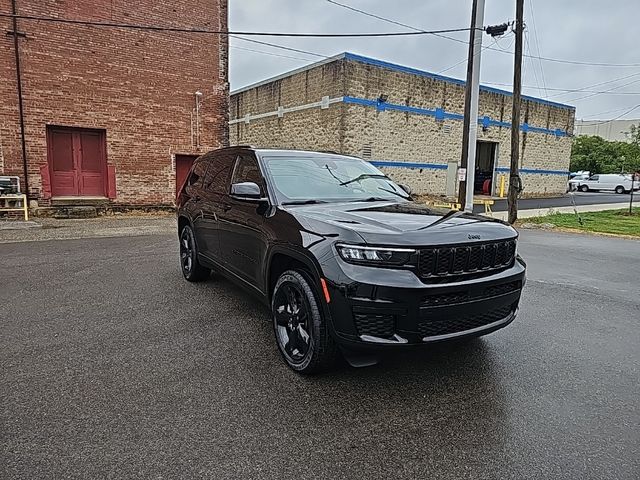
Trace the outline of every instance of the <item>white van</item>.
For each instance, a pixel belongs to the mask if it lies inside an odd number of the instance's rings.
[[[619,174],[600,174],[591,176],[587,179],[574,179],[570,180],[570,190],[579,190],[583,192],[594,191],[614,191],[619,194],[630,192],[632,187],[632,179],[631,175]],[[636,181],[633,185],[634,190],[640,190],[640,182]]]

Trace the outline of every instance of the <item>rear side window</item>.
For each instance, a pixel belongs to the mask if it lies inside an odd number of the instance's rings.
[[[187,184],[190,185],[194,185],[200,183],[201,185],[202,180],[205,176],[207,168],[207,163],[203,160],[197,160],[194,164],[188,179]]]
[[[253,182],[259,186],[263,195],[265,194],[264,182],[263,177],[256,159],[249,156],[240,156],[237,158],[231,182],[232,184],[246,182]]]
[[[205,189],[213,193],[220,194],[225,194],[228,190],[231,171],[235,157],[234,155],[224,154],[220,155],[217,155],[209,160],[210,167],[209,167],[205,181]]]

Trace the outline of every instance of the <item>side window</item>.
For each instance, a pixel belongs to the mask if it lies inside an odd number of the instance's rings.
[[[247,156],[239,156],[236,161],[231,183],[252,182],[257,184],[260,188],[263,195],[265,194],[264,180],[261,173],[259,166],[255,158]]]
[[[591,176],[589,180],[594,181],[599,181],[599,175],[595,175]]]
[[[202,180],[205,176],[207,168],[207,162],[201,159],[195,162],[191,171],[188,181],[188,185],[194,185],[200,182],[201,185]]]
[[[229,185],[229,180],[235,157],[231,155],[220,154],[215,156],[209,160],[210,166],[204,183],[205,189],[213,193],[219,194],[223,194],[227,193]]]

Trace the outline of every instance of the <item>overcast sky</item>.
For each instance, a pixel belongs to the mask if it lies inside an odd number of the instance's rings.
[[[640,46],[637,23],[640,19],[640,0],[525,0],[525,21],[527,28],[525,52],[537,56],[592,63],[635,64],[639,67],[610,67],[567,64],[524,58],[523,93],[577,106],[576,118],[608,119],[617,117],[640,103]],[[347,10],[323,0],[230,0],[230,30],[296,32],[353,32],[400,31],[404,28]],[[329,56],[347,51],[436,73],[451,68],[442,74],[458,78],[465,78],[467,48],[464,44],[432,36],[391,38],[347,38],[333,39],[260,37],[256,39]],[[472,0],[335,0],[360,9],[426,30],[469,27]],[[230,53],[230,77],[232,90],[316,61],[322,57],[281,50],[232,38]],[[513,68],[513,55],[485,48],[482,52],[481,83],[509,89],[512,82]],[[515,17],[515,0],[486,0],[485,25],[502,23]],[[514,35],[510,34],[496,42],[484,34],[483,46],[513,52]],[[461,40],[468,40],[468,32],[448,34]],[[568,93],[551,89],[584,89],[588,92]],[[640,118],[639,108],[621,118]],[[612,89],[612,94],[598,94],[582,99],[589,94]],[[247,49],[292,57],[286,58],[254,52]]]

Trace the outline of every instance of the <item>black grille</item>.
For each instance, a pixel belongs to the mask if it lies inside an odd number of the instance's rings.
[[[422,337],[430,337],[461,332],[490,324],[506,318],[513,310],[513,305],[507,305],[491,311],[480,314],[472,314],[468,315],[435,320],[422,319],[418,325],[418,331]]]
[[[419,276],[424,279],[472,274],[480,272],[488,272],[505,268],[511,265],[515,259],[516,245],[516,239],[479,245],[431,248],[420,250]]]
[[[364,313],[354,312],[355,325],[359,335],[367,335],[387,339],[393,337],[395,330],[395,320],[394,315],[386,314]]]
[[[511,282],[492,286],[486,288],[484,294],[485,297],[490,297],[502,295],[514,292],[521,289],[522,285],[520,281]]]
[[[467,301],[493,297],[507,294],[515,292],[521,289],[522,285],[520,281],[511,282],[490,286],[481,291],[472,294],[468,289],[444,293],[434,293],[424,296],[421,301],[420,306],[426,307],[457,304],[467,302]]]

